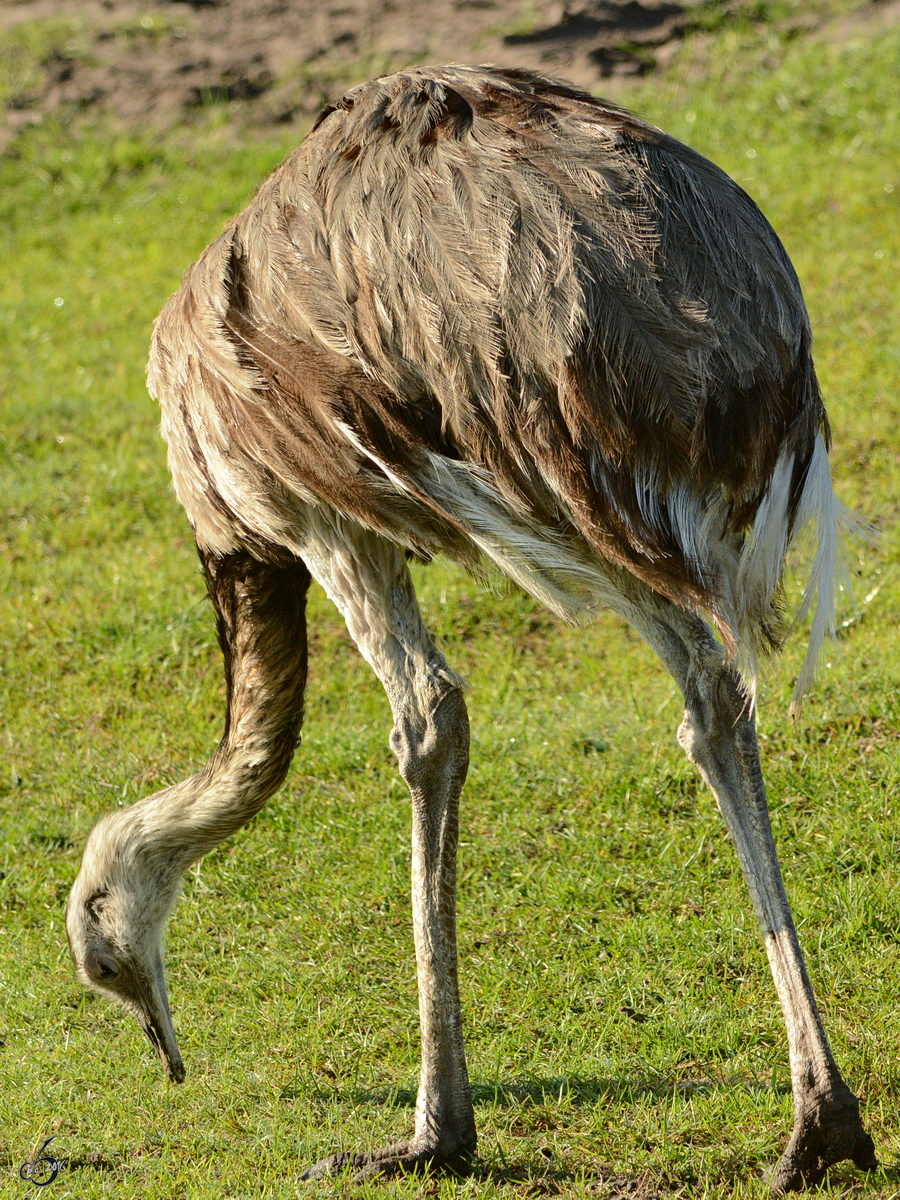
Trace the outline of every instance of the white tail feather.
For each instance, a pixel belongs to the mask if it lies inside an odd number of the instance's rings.
[[[784,453],[778,460],[766,494],[756,514],[752,528],[741,551],[733,586],[733,601],[736,609],[737,639],[737,666],[745,681],[752,708],[755,708],[759,681],[759,630],[761,622],[770,611],[782,573],[788,544],[788,512],[791,478],[794,465],[793,455]]]
[[[837,624],[836,591],[848,571],[842,548],[846,535],[864,532],[857,518],[835,497],[824,437],[818,436],[807,471],[789,544],[788,539],[788,509],[794,460],[791,454],[783,454],[775,467],[767,494],[759,508],[752,529],[741,552],[734,584],[738,631],[738,667],[745,680],[751,704],[755,706],[758,681],[757,633],[761,616],[770,610],[781,578],[787,554],[805,541],[814,548],[808,579],[791,627],[792,631],[814,609],[807,649],[792,695],[789,711],[793,721],[799,718],[803,699],[812,685],[827,636],[834,634]]]
[[[812,685],[821,655],[826,636],[833,636],[837,626],[836,598],[839,585],[850,577],[843,548],[848,535],[865,535],[865,529],[859,519],[838,500],[833,491],[830,470],[824,440],[820,437],[817,441],[807,474],[795,523],[795,533],[792,544],[809,529],[816,547],[807,583],[792,628],[802,621],[815,604],[814,612],[807,649],[794,689],[789,711],[794,722],[799,718],[803,698]]]

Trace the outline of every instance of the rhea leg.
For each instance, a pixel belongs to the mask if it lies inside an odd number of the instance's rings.
[[[771,1189],[777,1194],[817,1183],[831,1164],[850,1158],[862,1169],[877,1166],[872,1141],[861,1124],[858,1101],[840,1075],[824,1032],[797,937],[776,854],[760,763],[754,720],[736,674],[728,667],[722,650],[703,621],[655,598],[645,604],[634,624],[659,655],[683,692],[686,712],[677,739],[710,786],[734,842],[759,923],[787,1028],[795,1118],[791,1140],[774,1172]]]
[[[413,1139],[372,1153],[337,1155],[310,1168],[305,1177],[319,1178],[351,1168],[358,1176],[398,1174],[426,1164],[467,1171],[476,1147],[476,1130],[465,1059],[458,985],[455,901],[459,798],[468,767],[469,725],[461,687],[424,627],[403,553],[387,541],[359,531],[349,541],[347,530],[325,529],[304,554],[313,574],[343,614],[350,633],[386,689],[395,721],[389,740],[412,800],[412,900],[421,1032],[421,1066]]]

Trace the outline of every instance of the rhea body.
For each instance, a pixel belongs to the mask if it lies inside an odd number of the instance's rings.
[[[873,1147],[828,1046],[801,955],[772,840],[753,720],[758,660],[782,638],[779,582],[794,532],[811,524],[818,546],[802,608],[816,611],[795,704],[809,684],[833,609],[834,569],[843,511],[833,495],[827,458],[828,428],[811,358],[809,325],[797,278],[779,241],[750,198],[709,161],[636,118],[573,89],[523,72],[450,67],[408,71],[359,87],[330,109],[187,274],[155,327],[148,381],[159,402],[175,488],[191,522],[217,617],[227,682],[226,728],[219,747],[199,775],[101,820],[91,834],[66,913],[70,946],[82,980],[132,1009],[176,1081],[184,1076],[165,992],[163,930],[186,867],[256,814],[284,778],[300,734],[306,669],[305,597],[311,578],[322,584],[387,692],[395,722],[389,740],[412,798],[412,888],[422,1052],[414,1134],[408,1143],[319,1163],[309,1173],[394,1173],[427,1163],[464,1170],[477,1148],[457,984],[455,877],[459,799],[468,764],[468,721],[461,684],[422,625],[406,561],[443,554],[477,571],[495,567],[567,620],[609,605],[636,628],[678,682],[686,705],[678,740],[713,790],[741,860],[786,1021],[795,1109],[794,1132],[772,1180],[777,1192],[817,1181],[839,1159],[874,1165]]]

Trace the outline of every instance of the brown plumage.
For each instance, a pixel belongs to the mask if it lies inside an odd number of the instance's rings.
[[[810,355],[811,335],[798,281],[780,242],[748,196],[710,162],[635,117],[568,87],[522,72],[452,67],[407,72],[363,85],[332,107],[191,269],[156,325],[148,377],[160,401],[175,488],[194,528],[218,617],[229,685],[228,723],[221,747],[202,774],[103,822],[92,835],[68,911],[69,940],[85,981],[122,998],[140,1015],[174,1077],[184,1075],[164,994],[160,936],[184,866],[254,814],[283,777],[298,734],[306,665],[303,602],[310,574],[326,588],[386,688],[395,716],[391,743],[413,797],[413,893],[424,1055],[413,1141],[355,1161],[359,1170],[392,1172],[426,1161],[464,1166],[475,1147],[456,985],[454,894],[457,806],[467,764],[468,726],[460,686],[422,625],[403,556],[445,554],[478,571],[492,564],[567,618],[608,603],[636,626],[678,681],[687,703],[679,738],[714,790],[742,860],[787,1020],[797,1116],[793,1138],[775,1176],[776,1190],[815,1180],[840,1157],[871,1165],[873,1150],[820,1027],[772,846],[752,718],[758,655],[778,643],[781,567],[795,528],[813,521],[819,545],[802,609],[817,608],[795,703],[809,683],[833,609],[833,581],[842,514],[831,487],[827,458],[828,427]],[[724,655],[701,616],[709,616],[727,645]]]
[[[741,640],[750,676],[756,653],[773,643],[778,627],[770,588],[751,606],[732,593],[738,555],[782,455],[792,460],[784,528],[791,530],[818,436],[828,430],[810,355],[810,333],[797,278],[776,236],[751,200],[714,165],[650,126],[570,89],[523,75],[448,69],[439,77],[402,75],[363,86],[321,117],[312,136],[266,181],[253,202],[191,270],[157,326],[150,385],[160,395],[176,487],[204,542],[219,553],[239,545],[264,558],[301,548],[304,509],[312,496],[426,558],[442,551],[472,567],[486,555],[563,613],[590,601],[597,558],[624,568],[675,602],[708,611],[731,647]],[[213,410],[228,433],[228,461],[201,433]],[[264,509],[247,509],[245,480],[263,481]],[[203,538],[211,503],[224,527]],[[173,380],[178,384],[177,410],[167,403]]]

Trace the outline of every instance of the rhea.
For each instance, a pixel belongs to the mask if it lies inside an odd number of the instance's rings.
[[[130,1009],[147,1032],[172,1080],[185,1078],[164,983],[163,932],[187,867],[252,818],[283,781],[300,735],[307,664],[305,597],[312,578],[325,589],[385,689],[394,715],[390,744],[411,794],[413,915],[421,1031],[421,1068],[413,1134],[409,1142],[316,1163],[308,1176],[395,1174],[425,1166],[470,1169],[477,1144],[458,993],[455,880],[459,800],[467,770],[469,733],[462,686],[422,623],[406,562],[442,554],[477,572],[496,568],[566,621],[608,606],[634,626],[678,683],[686,706],[677,739],[714,792],[745,874],[786,1023],[795,1114],[792,1136],[772,1178],[775,1193],[813,1184],[838,1160],[874,1167],[874,1148],[824,1035],[775,855],[753,721],[759,663],[784,637],[782,572],[787,550],[804,526],[817,541],[800,615],[814,614],[793,708],[808,688],[834,611],[835,564],[846,514],[833,493],[827,455],[829,429],[812,362],[810,326],[796,275],[777,237],[750,198],[715,165],[647,123],[571,87],[520,71],[452,66],[399,73],[358,87],[323,113],[312,131],[189,271],[154,328],[148,386],[159,401],[175,489],[193,527],[223,651],[228,700],[223,739],[200,774],[103,818],[91,832],[67,909],[68,942],[82,981]]]

